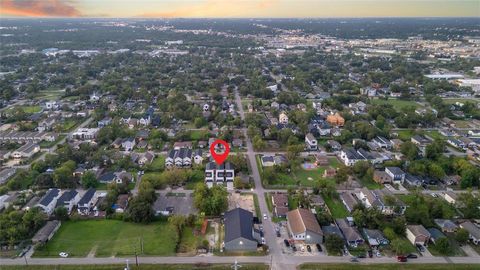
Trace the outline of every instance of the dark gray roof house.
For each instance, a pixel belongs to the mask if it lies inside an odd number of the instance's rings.
[[[225,250],[233,251],[252,250],[257,250],[257,242],[253,235],[254,230],[253,227],[253,214],[249,211],[245,210],[241,208],[237,208],[230,211],[226,212],[224,216],[225,232],[224,244]]]

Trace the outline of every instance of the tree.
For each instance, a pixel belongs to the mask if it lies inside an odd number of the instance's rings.
[[[55,170],[53,174],[53,179],[56,186],[56,187],[61,188],[71,188],[75,187],[75,182],[73,178],[73,173],[76,167],[76,163],[74,161],[70,160],[65,162],[58,168],[56,169]]]
[[[126,213],[126,217],[125,215],[126,220],[130,220],[137,223],[147,223],[153,220],[154,216],[154,212],[151,203],[137,196],[130,201]]]
[[[186,224],[186,217],[179,215],[173,215],[168,218],[168,222],[175,228],[179,236],[182,234],[183,229]]]
[[[445,146],[445,142],[442,140],[436,140],[430,144],[426,146],[425,155],[425,157],[429,159],[434,160],[438,159],[444,152]]]
[[[397,238],[393,240],[392,240],[390,244],[391,247],[394,252],[398,255],[404,255],[409,252],[410,248],[410,244],[404,240]]]
[[[409,141],[407,141],[402,144],[400,149],[402,154],[406,156],[409,160],[413,160],[417,158],[418,156],[418,150],[417,146],[413,143]]]
[[[329,253],[330,254],[341,254],[344,246],[345,245],[344,240],[344,239],[339,236],[335,234],[328,234],[325,239],[325,243],[327,250]]]
[[[448,255],[451,251],[451,248],[450,243],[447,237],[443,237],[441,238],[436,240],[435,245],[437,249],[440,253],[444,255]]]
[[[55,207],[54,213],[55,217],[60,220],[63,221],[64,221],[69,219],[68,210],[64,206],[60,206],[56,208]]]
[[[198,183],[195,188],[194,195],[194,204],[197,209],[209,216],[217,216],[226,211],[228,207],[228,193],[224,187],[220,185],[216,185],[209,189],[204,183]]]
[[[90,188],[94,188],[98,186],[98,181],[96,178],[95,174],[91,171],[86,171],[88,172],[85,172],[81,179],[81,183],[84,188],[86,189]]]
[[[345,166],[340,166],[338,169],[336,174],[335,177],[334,177],[337,184],[341,184],[347,181],[350,172],[350,168],[349,168]]]
[[[462,245],[467,243],[469,239],[469,233],[466,229],[462,228],[461,228],[456,232],[455,236],[455,240],[461,244],[463,244]]]

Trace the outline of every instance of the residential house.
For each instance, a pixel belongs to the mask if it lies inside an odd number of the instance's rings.
[[[279,166],[286,163],[287,161],[284,155],[277,155],[273,156],[269,155],[263,155],[261,158],[261,163],[263,167],[270,167],[275,165]]]
[[[434,219],[435,224],[442,230],[440,231],[451,233],[455,232],[458,230],[458,226],[452,221],[448,219]]]
[[[40,146],[37,144],[33,142],[27,142],[16,150],[12,152],[11,156],[16,159],[23,159],[21,158],[27,159],[32,157],[32,156],[40,151]]]
[[[181,168],[190,167],[192,164],[192,150],[189,148],[181,147],[183,148],[175,149],[171,150],[168,155],[165,161],[165,164],[167,168],[174,168],[172,167]]]
[[[44,244],[48,242],[53,236],[58,229],[60,228],[61,224],[62,223],[58,220],[50,220],[52,221],[47,221],[45,225],[32,237],[32,243],[35,244]]]
[[[318,148],[318,144],[316,138],[311,133],[307,133],[305,137],[306,149],[309,150],[317,150]]]
[[[155,157],[155,156],[154,152],[151,152],[149,151],[145,153],[138,158],[137,163],[141,166],[147,165],[152,163],[152,162]]]
[[[113,205],[113,209],[114,209],[116,213],[124,213],[126,210],[128,206],[129,196],[128,194],[120,194],[117,198],[117,200],[115,204]]]
[[[272,200],[273,212],[277,217],[286,218],[288,210],[288,195],[285,193],[273,193],[271,197]]]
[[[452,204],[455,204],[457,200],[458,197],[456,193],[452,191],[445,191],[447,192],[443,193],[443,196],[446,201]]]
[[[106,127],[107,126],[111,124],[112,122],[112,118],[110,117],[106,117],[101,120],[97,122],[97,126],[100,128]]]
[[[319,194],[311,194],[309,197],[310,205],[313,207],[324,207],[326,205],[324,200],[322,196]]]
[[[203,154],[201,149],[199,149],[195,151],[193,155],[193,160],[195,164],[200,165],[203,163]]]
[[[336,219],[335,222],[338,227],[342,233],[348,245],[352,247],[358,247],[356,246],[361,245],[365,242],[361,235],[357,228],[350,226],[349,222],[346,221],[346,219]]]
[[[373,177],[374,181],[380,184],[392,183],[392,178],[386,171],[382,171],[376,170],[375,169]]]
[[[345,122],[345,119],[337,112],[338,113],[328,115],[326,120],[329,124],[333,126],[340,127],[344,126]]]
[[[361,161],[366,159],[361,155],[354,149],[352,148],[347,148],[349,149],[345,149],[340,152],[340,158],[346,166],[353,166],[356,162]]]
[[[457,139],[453,138],[449,138],[447,141],[447,143],[459,149],[466,150],[467,148],[467,146],[461,141]]]
[[[329,224],[331,225],[321,226],[321,230],[322,230],[324,236],[326,237],[330,235],[336,235],[345,241],[345,240],[344,236],[339,227],[335,224]]]
[[[224,226],[225,230],[224,243],[224,249],[227,251],[256,251],[258,243],[254,236],[253,219],[253,215],[251,212],[241,208],[236,208],[225,213],[224,218]]]
[[[332,151],[340,151],[342,148],[341,144],[336,141],[332,140],[328,140],[326,143],[327,147],[328,145]]]
[[[299,241],[303,241],[308,244],[319,244],[323,242],[323,234],[322,230],[319,225],[315,216],[310,210],[301,208],[296,209],[288,212],[287,215],[287,225],[290,236],[295,240]]]
[[[36,206],[41,208],[47,215],[51,215],[53,212],[55,208],[58,199],[60,195],[60,190],[55,188],[51,188],[47,192],[37,204]]]
[[[447,238],[439,229],[435,228],[428,228],[427,230],[430,234],[430,241],[434,244],[436,244],[437,241],[442,238]]]
[[[123,149],[128,152],[133,150],[136,144],[135,138],[131,137],[123,140],[121,144]]]
[[[398,214],[403,214],[406,209],[406,205],[402,201],[398,199],[389,191],[385,189],[381,190],[370,190],[364,187],[360,191],[357,195],[358,198],[363,204],[366,208],[374,207],[381,211],[382,213],[387,215]]]
[[[392,142],[385,138],[380,136],[376,136],[372,141],[380,148],[387,149],[392,149],[393,146]]]
[[[352,212],[355,206],[359,203],[357,199],[349,192],[340,192],[339,195],[340,199],[346,208],[349,212]]]
[[[432,141],[424,136],[422,135],[415,135],[411,137],[411,142],[417,145],[418,146],[423,147],[431,143]]]
[[[387,167],[386,166],[385,171],[391,178],[394,183],[400,184],[404,182],[405,178],[406,175],[404,171],[398,167]]]
[[[96,190],[93,188],[91,188],[86,191],[78,202],[77,210],[79,215],[89,215],[90,212],[93,208],[97,199]]]
[[[460,224],[460,227],[468,231],[469,233],[469,238],[472,243],[476,245],[480,245],[480,228],[478,227],[470,221],[467,221]]]
[[[212,187],[213,185],[220,184],[226,185],[228,190],[233,190],[233,184],[235,173],[233,166],[230,162],[225,162],[220,165],[214,162],[210,162],[206,165],[205,172],[205,181],[208,187]]]
[[[64,192],[63,193],[57,200],[55,208],[61,207],[65,207],[67,210],[69,215],[71,212],[73,207],[78,204],[79,199],[80,201],[80,196],[78,192],[77,191],[72,189],[73,190],[68,190]]]
[[[430,240],[431,235],[430,234],[426,228],[422,225],[407,225],[406,230],[406,235],[408,240],[414,245],[418,244],[423,245],[427,245]]]
[[[0,185],[2,185],[6,183],[14,174],[15,176],[16,170],[15,168],[7,168],[0,171]]]
[[[380,230],[372,229],[368,229],[364,228],[363,231],[363,236],[364,234],[366,240],[370,247],[377,248],[380,246],[385,246],[389,244],[389,241],[385,236]]]
[[[285,125],[287,125],[289,123],[289,119],[286,113],[287,112],[281,112],[279,115],[279,123]]]

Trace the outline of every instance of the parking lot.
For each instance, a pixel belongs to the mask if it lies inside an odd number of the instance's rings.
[[[287,222],[283,221],[276,224],[280,232],[280,237],[277,237],[277,241],[278,245],[282,248],[282,253],[297,256],[326,256],[324,252],[320,252],[317,248],[315,244],[310,244],[311,252],[307,251],[307,245],[302,242],[304,241],[289,241],[290,245],[288,248],[284,242],[285,239],[290,240],[286,223]],[[292,244],[295,246],[296,250],[295,252],[292,248]],[[322,245],[322,251],[324,248]]]
[[[171,214],[175,214],[188,216],[188,215],[197,213],[196,207],[193,207],[193,199],[190,194],[184,193],[169,193],[165,194],[163,193],[161,194],[157,194],[157,199],[155,202],[153,207],[156,214],[167,211]]]

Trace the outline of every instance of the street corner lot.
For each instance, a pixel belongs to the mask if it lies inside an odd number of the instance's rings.
[[[98,257],[121,256],[130,256],[136,254],[147,255],[170,256],[175,255],[176,241],[176,236],[175,229],[166,222],[155,222],[148,224],[138,224],[114,220],[85,220],[81,221],[64,221],[58,231],[46,245],[36,248],[34,257],[59,257],[59,252],[64,252],[68,253],[70,257],[84,257],[90,254]]]
[[[255,213],[254,195],[252,194],[248,194],[230,193],[228,197],[228,201],[229,209],[230,210],[237,208],[242,208],[246,210],[250,211],[253,213]]]
[[[154,211],[158,214],[162,213],[163,211],[167,211],[174,215],[180,215],[187,216],[191,214],[197,214],[197,209],[193,205],[193,197],[188,193],[161,193],[157,195],[157,199],[153,205]]]

